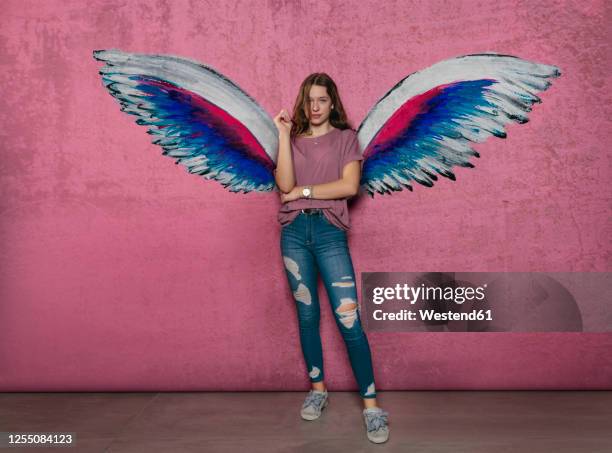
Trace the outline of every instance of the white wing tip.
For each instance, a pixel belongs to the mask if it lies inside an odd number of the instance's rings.
[[[98,60],[103,61],[113,60],[115,62],[124,62],[128,60],[131,54],[122,51],[118,49],[102,49],[98,50],[93,50],[93,57]]]

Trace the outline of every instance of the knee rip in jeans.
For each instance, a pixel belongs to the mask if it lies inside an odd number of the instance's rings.
[[[357,305],[354,299],[350,298],[342,298],[340,301],[341,303],[339,307],[335,310],[339,317],[339,321],[347,328],[352,328],[357,320]]]
[[[301,283],[300,282],[297,288],[294,292],[293,292],[295,300],[299,302],[301,302],[307,305],[310,305],[312,301],[311,294],[309,289],[305,284]]]

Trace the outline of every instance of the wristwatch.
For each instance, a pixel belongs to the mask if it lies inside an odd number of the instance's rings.
[[[302,194],[304,198],[311,198],[312,196],[312,186],[307,186],[302,189]]]

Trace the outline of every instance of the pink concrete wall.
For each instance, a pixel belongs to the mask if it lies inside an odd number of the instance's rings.
[[[309,388],[299,346],[295,313],[279,250],[278,200],[273,194],[230,194],[219,183],[192,176],[173,164],[103,88],[91,50],[108,48],[191,57],[222,71],[259,101],[270,114],[292,106],[300,81],[311,71],[324,70],[336,79],[354,126],[386,91],[407,74],[456,55],[493,51],[560,66],[563,74],[535,107],[528,124],[509,126],[507,140],[492,139],[476,148],[482,154],[474,169],[457,169],[457,182],[441,181],[433,188],[363,199],[352,206],[350,243],[357,274],[366,271],[610,271],[610,216],[610,11],[605,1],[455,2],[361,1],[357,2],[43,1],[3,1],[0,32],[2,107],[0,340],[0,390],[293,390]],[[609,388],[612,381],[612,334],[425,334],[371,333],[377,389]],[[356,390],[342,340],[323,295],[322,330],[328,384],[332,390]]]

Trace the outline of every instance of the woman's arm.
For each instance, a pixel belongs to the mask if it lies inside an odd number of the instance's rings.
[[[342,178],[331,182],[314,185],[312,187],[312,198],[319,199],[336,199],[356,196],[359,190],[359,186],[361,171],[361,161],[352,161],[344,166]]]
[[[320,184],[312,185],[312,199],[335,199],[350,198],[358,193],[362,167],[362,161],[355,160],[350,162],[344,166],[342,178],[331,182]],[[305,186],[295,186],[290,193],[281,195],[282,202],[291,201],[299,198],[303,198],[302,190]]]
[[[291,192],[295,187],[296,182],[293,168],[293,164],[291,150],[291,140],[290,133],[292,125],[292,121],[291,117],[287,111],[282,109],[273,120],[278,130],[279,136],[279,148],[277,158],[276,167],[274,171],[274,176],[276,184],[281,192],[286,193]]]
[[[294,188],[296,184],[291,153],[290,133],[283,131],[279,133],[279,149],[276,168],[274,171],[274,175],[276,183],[280,190],[285,193],[291,192]]]

